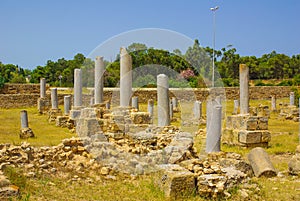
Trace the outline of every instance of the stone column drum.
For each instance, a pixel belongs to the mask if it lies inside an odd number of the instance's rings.
[[[233,113],[234,115],[238,114],[239,102],[239,100],[234,100],[234,109]]]
[[[81,69],[75,69],[74,72],[74,107],[81,107],[82,105],[82,73]]]
[[[158,116],[158,126],[166,126],[170,125],[170,113],[169,108],[170,110],[169,103],[169,89],[168,76],[164,74],[159,74],[157,77],[157,98]]]
[[[94,88],[95,86],[94,97],[94,102],[95,104],[99,104],[103,102],[104,101],[103,98],[104,78],[104,74],[105,68],[104,64],[103,57],[97,56],[95,60],[95,83]]]
[[[249,70],[248,66],[244,64],[240,64],[239,66],[239,70],[240,92],[240,114],[248,114],[249,112]]]
[[[130,100],[132,93],[132,61],[131,57],[128,53],[124,47],[123,46],[120,50],[120,106],[123,107],[129,107],[130,105]]]
[[[277,97],[273,96],[271,98],[271,110],[274,111],[276,110],[276,98]]]

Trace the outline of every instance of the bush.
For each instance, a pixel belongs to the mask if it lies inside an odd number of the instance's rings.
[[[283,81],[276,85],[277,86],[292,86],[293,84],[294,83],[290,80],[283,80]]]
[[[229,78],[224,78],[222,79],[224,87],[234,87],[239,86],[239,83],[237,79]]]
[[[0,88],[3,88],[5,83],[5,79],[0,75]]]
[[[299,106],[299,102],[300,94],[299,90],[295,87],[292,87],[291,90],[292,91],[294,92],[295,98],[295,105],[298,106]]]
[[[295,75],[293,79],[293,83],[295,86],[299,86],[300,84],[300,74],[296,74],[298,75]]]

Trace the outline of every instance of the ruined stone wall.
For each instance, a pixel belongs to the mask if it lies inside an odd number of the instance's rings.
[[[0,91],[0,108],[10,108],[31,107],[37,105],[37,99],[40,97],[39,84],[6,84]],[[239,99],[239,87],[231,87],[229,88],[214,88],[213,90],[205,89],[170,89],[170,97],[175,96],[179,99],[188,100],[199,100],[204,101],[210,94],[217,95],[226,93],[226,99],[232,100],[235,99]],[[276,95],[277,98],[281,98],[288,97],[292,87],[280,86],[261,86],[259,87],[250,87],[250,99],[269,99],[272,95]],[[151,88],[147,89],[134,89],[134,95],[139,97],[139,102],[146,103],[150,99],[156,100],[157,95],[156,92],[156,88]],[[104,91],[104,100],[119,100],[119,89],[105,88]],[[91,95],[85,94],[83,96],[83,105],[88,106],[90,102]],[[62,105],[64,96],[70,94],[62,94],[58,94],[59,104]],[[49,87],[47,84],[47,96],[50,100],[50,94]],[[73,102],[73,97],[71,99]]]

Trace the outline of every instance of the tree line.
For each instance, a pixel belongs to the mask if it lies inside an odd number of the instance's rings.
[[[183,54],[178,48],[172,52],[147,46],[140,43],[134,43],[126,48],[132,57],[134,84],[137,87],[151,87],[155,86],[156,80],[156,74],[163,73],[170,75],[170,85],[173,87],[205,87],[211,83],[212,69],[213,49],[209,47],[202,47],[197,39],[193,45]],[[238,86],[239,64],[243,63],[249,66],[250,79],[255,81],[255,85],[263,85],[270,84],[270,82],[263,83],[267,80],[275,79],[280,81],[276,85],[300,85],[300,55],[289,56],[273,51],[260,57],[250,56],[240,56],[232,45],[229,45],[225,48],[214,51],[215,57],[215,86]],[[46,81],[52,86],[64,86],[69,87],[73,86],[74,78],[74,68],[81,68],[83,72],[83,80],[84,86],[93,86],[94,61],[78,52],[72,59],[68,60],[61,58],[56,61],[48,60],[44,66],[37,66],[34,70],[25,69],[13,64],[4,64],[0,62],[0,88],[5,83],[39,83],[40,78],[46,78]],[[115,60],[112,62],[105,61],[106,69],[104,76],[104,83],[106,87],[113,87],[118,86],[120,70],[120,55],[117,55]]]

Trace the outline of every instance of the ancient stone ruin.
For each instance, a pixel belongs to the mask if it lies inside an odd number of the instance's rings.
[[[223,132],[222,139],[223,143],[226,143],[232,145],[239,145],[247,147],[267,147],[271,139],[271,135],[268,129],[268,122],[269,112],[268,107],[262,106],[255,108],[249,108],[249,69],[245,64],[240,64],[240,101],[239,105],[237,100],[234,103],[234,108],[233,115],[227,117],[226,122],[226,127]],[[237,108],[240,104],[240,109]]]

